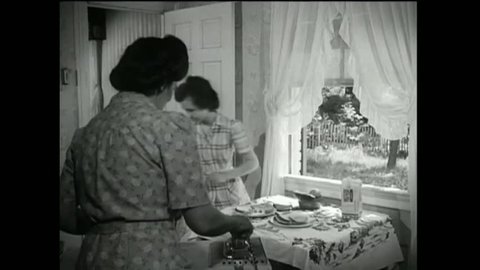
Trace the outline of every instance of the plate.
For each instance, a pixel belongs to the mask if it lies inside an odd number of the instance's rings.
[[[275,204],[274,202],[274,205],[273,205],[276,210],[281,212],[282,211],[291,211],[293,208],[291,204],[289,205],[279,204]]]
[[[266,217],[274,215],[276,213],[276,209],[272,206],[271,208],[271,212],[266,213],[262,206],[256,205],[243,205],[235,208],[235,211],[244,215],[248,217],[257,218]]]
[[[286,228],[304,228],[309,227],[313,225],[313,219],[310,219],[307,223],[301,224],[292,224],[290,225],[278,223],[274,218],[276,217],[271,217],[273,218],[269,219],[269,223],[276,226]]]

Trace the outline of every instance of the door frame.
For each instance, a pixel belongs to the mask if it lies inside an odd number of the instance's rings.
[[[91,97],[93,89],[90,89],[91,81],[91,77],[89,72],[90,62],[89,64],[90,54],[90,49],[88,37],[88,6],[87,2],[81,1],[74,1],[74,30],[76,67],[75,74],[75,78],[77,89],[78,113],[78,123],[79,127],[83,127],[89,122],[92,117],[92,111],[91,113],[92,103]]]

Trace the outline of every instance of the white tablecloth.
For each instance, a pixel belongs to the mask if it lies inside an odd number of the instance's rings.
[[[316,220],[311,228],[281,228],[273,226],[268,220],[272,217],[260,219],[251,219],[255,229],[252,237],[261,237],[266,254],[269,259],[288,264],[301,269],[363,269],[367,270],[378,269],[403,261],[403,257],[397,237],[387,215],[368,211],[364,211],[362,215],[369,224],[359,224],[353,221],[348,222],[349,228],[339,229],[329,225],[325,222],[329,217],[340,216],[340,209],[333,207],[323,206],[320,211],[309,212]],[[278,195],[255,200],[259,202],[269,201],[284,204],[290,202],[294,206],[298,206],[298,200]],[[192,231],[188,231],[181,240],[185,242],[192,241],[196,235]],[[226,214],[239,214],[232,207],[221,210]],[[319,223],[331,228],[324,231],[315,229]],[[214,238],[211,240],[228,240],[229,234]]]

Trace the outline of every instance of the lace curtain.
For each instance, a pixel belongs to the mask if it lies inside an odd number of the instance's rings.
[[[351,74],[354,74],[354,91],[362,102],[361,113],[368,118],[370,123],[382,137],[392,140],[399,139],[407,135],[409,125],[410,125],[408,167],[408,187],[411,207],[411,240],[409,264],[409,269],[416,269],[417,215],[417,150],[417,106],[416,102],[417,84],[417,9],[416,2],[347,2],[343,22],[340,29],[340,34],[351,48],[352,66]]]
[[[354,80],[354,91],[359,93],[359,98],[362,102],[361,113],[369,118],[369,122],[382,137],[392,140],[399,139],[407,135],[408,116],[416,90],[416,2],[347,2],[343,22],[340,29],[340,33],[342,37],[350,47],[354,65],[352,71],[356,80]]]
[[[270,37],[270,46],[268,64],[269,74],[264,92],[265,111],[267,119],[265,151],[262,178],[262,195],[284,194],[284,184],[281,176],[288,173],[289,166],[288,157],[289,134],[298,134],[301,128],[310,122],[322,100],[319,89],[324,83],[325,65],[331,53],[330,41],[333,36],[332,21],[338,12],[335,5],[324,2],[273,2],[268,4],[271,10]]]

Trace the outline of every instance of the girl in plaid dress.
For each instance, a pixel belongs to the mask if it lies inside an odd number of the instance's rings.
[[[233,206],[248,203],[250,199],[241,177],[254,171],[259,165],[258,158],[249,143],[243,126],[241,122],[234,119],[230,119],[223,115],[217,112],[219,105],[219,99],[217,94],[207,79],[196,76],[189,76],[185,83],[181,84],[175,92],[175,99],[196,123],[197,132],[196,136],[202,170],[206,177],[206,181],[211,202],[218,208],[223,208],[229,206]],[[236,167],[233,166],[233,154],[236,152],[239,156],[239,161]]]

